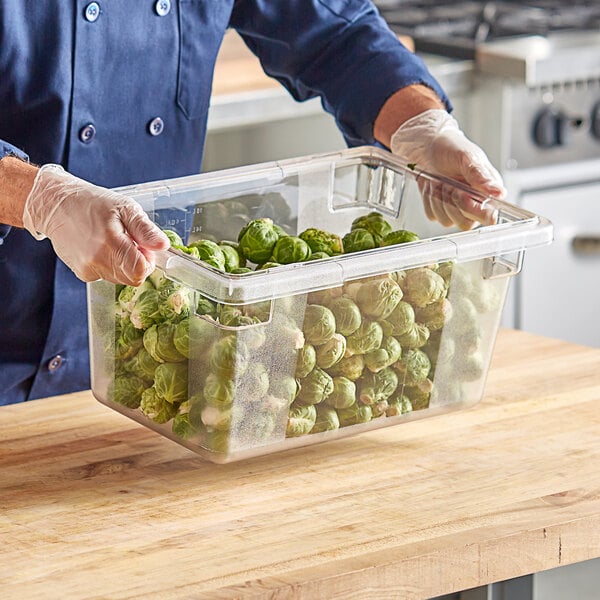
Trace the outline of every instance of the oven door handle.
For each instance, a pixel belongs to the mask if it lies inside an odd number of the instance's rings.
[[[590,256],[591,255],[600,255],[600,234],[588,234],[584,235],[578,235],[573,237],[572,244],[573,251],[577,254]]]

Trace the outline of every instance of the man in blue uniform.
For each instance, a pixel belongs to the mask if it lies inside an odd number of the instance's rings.
[[[0,405],[89,388],[89,368],[84,281],[102,278],[115,282],[138,284],[153,267],[153,251],[167,247],[166,238],[147,218],[136,203],[105,188],[192,174],[200,170],[215,57],[227,27],[235,28],[260,59],[266,72],[281,82],[298,101],[319,95],[325,109],[333,114],[349,145],[380,143],[421,166],[464,181],[486,193],[502,196],[502,181],[481,150],[466,139],[449,113],[450,102],[421,61],[398,42],[369,0],[146,0],[131,3],[114,0],[55,2],[48,0],[0,0]]]

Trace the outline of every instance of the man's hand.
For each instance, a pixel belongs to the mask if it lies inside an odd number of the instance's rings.
[[[45,165],[39,170],[25,203],[23,214],[23,225],[37,239],[49,238],[57,255],[71,268],[77,277],[84,281],[103,279],[111,282],[139,286],[154,268],[154,251],[163,250],[169,247],[168,237],[152,223],[139,204],[127,197],[107,189],[93,185],[70,174],[57,165]]]

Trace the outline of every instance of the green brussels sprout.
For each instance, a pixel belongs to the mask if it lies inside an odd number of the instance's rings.
[[[305,334],[298,326],[295,320],[282,313],[277,315],[273,322],[273,326],[270,331],[270,335],[280,344],[282,348],[291,348],[298,350],[303,347],[306,341]]]
[[[171,420],[177,413],[178,409],[176,405],[165,400],[157,395],[155,388],[151,387],[143,391],[139,408],[145,415],[158,424],[163,424]]]
[[[206,379],[202,390],[204,399],[207,405],[215,405],[219,406],[224,405],[229,405],[233,403],[235,396],[235,381],[230,378],[221,377],[214,373],[209,373]]]
[[[265,300],[267,301],[263,301],[244,305],[243,309],[243,313],[247,316],[254,317],[260,322],[268,322],[271,318],[271,312],[272,304],[270,300]]]
[[[238,237],[239,249],[242,255],[247,259],[256,264],[262,264],[269,260],[272,255],[273,249],[279,238],[279,233],[275,228],[272,220],[268,218],[259,218],[251,221],[244,227],[240,231]]]
[[[474,325],[459,332],[454,333],[453,338],[455,345],[455,349],[461,354],[467,355],[472,354],[481,349],[482,336],[479,328],[476,323]]]
[[[415,385],[421,382],[425,381],[431,369],[431,362],[428,356],[422,351],[418,349],[410,349],[404,352],[400,360],[394,365],[401,375],[401,382],[406,385]]]
[[[356,384],[349,379],[343,376],[333,377],[333,390],[329,396],[325,400],[326,404],[336,409],[347,408],[354,404],[356,397]]]
[[[415,233],[407,230],[402,229],[400,230],[392,231],[388,233],[381,239],[380,244],[383,247],[393,245],[400,244],[417,241],[421,238]]]
[[[236,333],[240,341],[244,343],[249,350],[256,350],[263,346],[266,341],[266,333],[265,326],[255,317],[241,315],[234,318],[228,324],[229,327],[234,327],[239,328]]]
[[[168,362],[180,362],[185,360],[185,355],[179,352],[174,342],[174,336],[178,325],[166,322],[153,325],[144,332],[143,340],[143,344],[145,348],[154,360],[161,363]]]
[[[354,219],[351,225],[351,231],[359,229],[363,229],[368,231],[372,235],[375,245],[378,246],[383,238],[393,231],[391,226],[379,212],[371,212],[368,214]]]
[[[401,300],[390,314],[386,317],[385,322],[391,326],[391,332],[388,334],[398,336],[405,333],[411,329],[415,323],[415,311],[411,304],[402,300]]]
[[[154,388],[158,396],[170,403],[175,404],[185,401],[188,397],[188,367],[187,363],[163,363],[158,366],[155,372]]]
[[[226,406],[206,405],[201,410],[201,422],[210,430],[214,430],[227,432],[231,429],[232,414],[232,410],[231,406]]]
[[[446,289],[448,289],[453,276],[454,269],[455,263],[451,261],[446,261],[441,263],[440,263],[438,267],[437,272],[444,280]]]
[[[340,424],[340,427],[344,427],[369,422],[372,417],[372,411],[371,406],[359,403],[354,403],[353,405],[347,408],[337,410]]]
[[[269,389],[269,374],[263,363],[251,363],[241,379],[240,386],[240,393],[243,398],[251,400],[262,399],[267,393]],[[233,398],[233,389],[232,391],[232,400]]]
[[[223,240],[218,243],[223,253],[225,261],[225,270],[230,273],[234,270],[241,268],[246,268],[246,260],[241,256],[238,243],[231,241]]]
[[[283,400],[285,406],[289,406],[295,399],[299,393],[300,387],[297,379],[290,376],[281,376],[276,378],[270,383],[269,392],[272,397]]]
[[[413,409],[410,399],[406,395],[402,394],[397,394],[392,397],[387,401],[388,405],[386,409],[386,416],[390,417],[403,415],[408,413],[412,411]]]
[[[215,323],[205,318],[196,316],[192,316],[183,320],[176,325],[173,335],[173,343],[178,352],[186,358],[190,358],[190,348],[195,348],[199,351],[211,345],[217,334],[217,329]]]
[[[271,260],[280,264],[288,264],[302,262],[308,259],[311,253],[310,247],[305,241],[298,237],[292,236],[283,236],[278,239],[273,248]]]
[[[223,377],[234,377],[243,375],[248,366],[249,360],[249,352],[245,344],[235,335],[226,335],[214,343],[209,352],[209,363],[212,369],[219,375]]]
[[[139,408],[142,395],[147,386],[146,382],[142,379],[132,374],[126,374],[124,375],[116,375],[112,389],[112,397],[113,401],[132,409]]]
[[[429,330],[426,326],[419,323],[414,323],[408,331],[398,336],[398,340],[403,348],[419,348],[423,346],[427,343],[430,334]]]
[[[237,319],[244,314],[241,307],[235,305],[225,304],[219,304],[217,308],[217,317],[220,323],[226,326],[236,326],[231,324]]]
[[[185,401],[179,405],[179,408],[177,413],[173,419],[172,426],[172,430],[175,435],[185,440],[188,440],[196,435],[197,430],[191,423],[189,417],[189,401]]]
[[[323,290],[319,290],[314,292],[310,292],[307,296],[307,304],[313,304],[322,305],[327,307],[337,298],[342,297],[343,289],[340,287],[335,287],[333,288],[328,288]]]
[[[342,238],[342,242],[345,254],[372,249],[376,247],[377,245],[373,236],[367,229],[359,228],[351,231]]]
[[[286,437],[296,437],[309,434],[314,426],[316,421],[317,412],[315,406],[311,405],[303,405],[295,403],[290,407],[286,429]]]
[[[119,293],[118,299],[118,303],[120,310],[120,314],[125,313],[129,314],[135,305],[140,295],[144,292],[148,290],[154,289],[154,285],[150,281],[146,280],[139,287],[129,286],[123,287]]]
[[[233,268],[228,272],[231,274],[241,275],[246,273],[253,272],[253,269],[252,269],[248,267],[236,267],[238,268]]]
[[[309,261],[325,259],[331,257],[325,252],[314,252],[310,254],[310,256],[305,260]]]
[[[342,376],[354,381],[358,380],[363,374],[365,364],[363,355],[356,354],[354,355],[345,357],[328,370],[329,374],[335,377]]]
[[[364,404],[371,405],[377,402],[386,400],[395,392],[399,382],[397,373],[393,369],[389,367],[375,373],[367,371],[363,377],[358,382],[357,390],[360,401]]]
[[[222,430],[210,428],[205,428],[203,433],[202,446],[209,451],[220,454],[227,454],[230,448],[231,442],[229,430]]]
[[[335,319],[337,332],[345,336],[347,336],[355,332],[362,322],[362,316],[360,310],[355,302],[351,298],[344,296],[340,296],[331,300],[328,306],[334,315]]]
[[[167,320],[173,322],[178,322],[188,316],[189,316],[194,298],[192,290],[186,287],[166,279],[160,285],[158,289],[159,295],[159,302],[158,309],[163,320]]]
[[[381,417],[385,415],[388,408],[388,400],[381,400],[383,401],[378,401],[371,405],[370,406],[372,413],[372,419]]]
[[[400,342],[393,336],[385,336],[383,340],[380,348],[366,353],[364,356],[364,361],[367,368],[372,372],[378,372],[385,368],[390,366],[399,360],[401,356],[402,350]]]
[[[331,431],[339,429],[340,425],[338,414],[334,408],[322,404],[316,406],[316,418],[315,423],[310,432],[311,434],[320,433],[326,431]]]
[[[478,317],[478,313],[476,308],[472,301],[467,297],[461,295],[457,296],[452,296],[452,308],[453,314],[451,324],[451,328],[453,332],[463,331],[472,327],[474,323],[477,323]]]
[[[196,308],[196,314],[201,315],[207,315],[216,318],[217,314],[217,305],[213,302],[206,298],[202,296],[200,296],[197,301]]]
[[[426,326],[431,331],[439,330],[443,328],[446,323],[452,318],[452,306],[450,302],[447,298],[443,298],[424,307],[415,309],[415,317],[418,322]]]
[[[303,378],[307,376],[313,369],[316,365],[316,349],[310,344],[305,343],[302,348],[299,349],[297,357],[296,369],[295,373],[296,377]]]
[[[222,248],[215,242],[206,239],[202,239],[191,243],[188,247],[192,248],[196,248],[198,252],[200,260],[212,266],[217,269],[224,271],[226,262],[225,255]]]
[[[414,307],[423,307],[443,298],[446,292],[446,288],[444,280],[439,274],[427,267],[419,267],[407,271],[402,286],[406,301],[410,302]]]
[[[328,256],[332,256],[343,253],[343,246],[341,238],[336,234],[315,228],[309,228],[299,234],[299,237],[308,244],[312,253],[324,253]]]
[[[347,354],[365,354],[380,347],[383,340],[383,330],[381,325],[376,321],[364,319],[357,330],[346,338],[347,344]]]
[[[168,229],[163,229],[163,231],[168,238],[171,245],[172,246],[183,246],[185,245],[182,239],[179,235],[179,234],[172,230]]]
[[[160,321],[162,317],[159,309],[160,299],[158,290],[151,288],[141,293],[137,299],[131,311],[130,316],[131,323],[138,329],[146,329],[152,325]]]
[[[331,310],[321,305],[309,304],[305,308],[304,320],[302,328],[306,341],[311,344],[315,345],[323,344],[334,336],[336,329],[336,325],[335,318]]]
[[[278,234],[279,238],[291,235],[286,231],[278,224],[274,222],[273,227],[277,234]]]
[[[402,298],[403,293],[399,285],[392,278],[387,277],[379,279],[364,281],[356,293],[356,303],[363,314],[375,319],[385,319],[395,308]]]
[[[180,247],[178,246],[174,246],[174,248],[180,251],[194,259],[200,260],[200,253],[197,247],[188,247],[184,246]]]
[[[128,317],[123,317],[118,323],[116,330],[115,349],[115,359],[127,360],[133,357],[139,350],[142,346],[143,340],[143,330],[136,328],[131,322]]]
[[[331,376],[319,367],[315,367],[303,380],[295,402],[301,404],[318,404],[327,398],[333,392],[333,380]]]
[[[317,366],[323,369],[328,369],[337,363],[344,356],[346,349],[346,339],[343,335],[336,333],[326,342],[316,347],[316,362]]]
[[[161,363],[153,359],[144,347],[141,347],[135,356],[125,363],[125,370],[145,380],[153,381],[156,368],[161,364]]]
[[[415,411],[423,410],[429,407],[430,401],[431,389],[423,389],[418,386],[411,386],[405,385],[402,392],[409,398],[412,409]]]

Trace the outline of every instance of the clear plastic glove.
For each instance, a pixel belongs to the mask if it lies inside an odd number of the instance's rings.
[[[410,164],[415,164],[415,171],[424,171],[440,175],[463,183],[486,196],[501,199],[507,195],[500,175],[490,162],[483,150],[467,138],[454,118],[443,109],[430,109],[404,122],[392,136],[390,145],[392,152]],[[469,229],[477,222],[488,224],[494,222],[496,211],[489,203],[483,202],[454,187],[430,180],[424,179],[420,182],[426,214],[431,220],[435,220],[446,226],[456,224],[462,229]]]
[[[83,281],[102,279],[115,283],[138,285],[154,270],[154,251],[163,250],[169,247],[168,238],[148,217],[139,204],[127,197],[105,188],[99,187],[73,176],[57,165],[48,164],[39,170],[25,204],[23,216],[24,227],[37,239],[49,238],[57,255]]]

